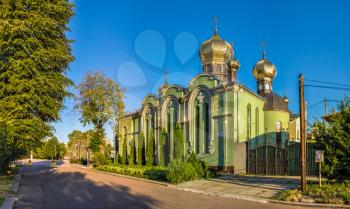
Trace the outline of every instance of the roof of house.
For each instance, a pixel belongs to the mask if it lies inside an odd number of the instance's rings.
[[[283,97],[273,92],[271,92],[265,95],[265,101],[264,110],[280,110],[289,111],[288,106],[288,101],[286,97]]]

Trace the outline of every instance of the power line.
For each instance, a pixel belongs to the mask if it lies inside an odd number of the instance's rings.
[[[350,91],[350,87],[348,88],[342,87],[330,86],[314,85],[303,85],[306,87],[310,87],[323,88],[336,90],[349,91]]]
[[[338,83],[325,81],[321,81],[310,79],[305,79],[305,81],[315,82],[327,84],[335,85],[349,87],[350,89],[350,85],[348,84]]]

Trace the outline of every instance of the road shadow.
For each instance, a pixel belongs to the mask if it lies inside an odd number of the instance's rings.
[[[87,178],[85,174],[80,172],[61,172],[56,169],[49,169],[42,166],[27,166],[24,171],[20,188],[20,195],[22,197],[16,204],[16,208],[34,208],[38,209],[42,208],[53,209],[65,209],[69,208],[76,209],[108,209],[121,208],[125,209],[130,208],[134,209],[142,208],[147,209],[152,207],[158,205],[158,202],[149,196],[133,193],[129,187],[115,183],[104,183],[98,179],[93,181]]]

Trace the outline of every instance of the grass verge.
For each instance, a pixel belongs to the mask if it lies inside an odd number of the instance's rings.
[[[326,181],[321,187],[316,183],[312,183],[308,185],[306,191],[303,192],[298,189],[285,190],[275,196],[276,199],[284,201],[304,202],[308,201],[309,202],[325,203],[334,204],[350,204],[350,181],[339,182],[331,181]]]
[[[0,205],[2,204],[5,198],[9,193],[10,195],[10,190],[13,179],[14,181],[15,175],[16,175],[19,168],[17,167],[16,167],[12,169],[12,170],[9,174],[5,175],[0,175]]]

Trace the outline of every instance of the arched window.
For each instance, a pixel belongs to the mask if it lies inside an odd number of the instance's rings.
[[[205,133],[205,139],[204,137],[205,141],[205,153],[209,153],[209,147],[210,143],[209,138],[210,137],[209,134],[209,119],[210,121],[209,114],[209,106],[206,102],[204,105],[205,113],[204,120],[205,118],[205,124],[204,122],[205,128],[204,127]]]
[[[259,135],[259,111],[258,107],[256,107],[255,112],[255,132],[257,138]]]
[[[127,128],[128,127],[124,126],[124,138],[127,139]]]
[[[252,105],[248,104],[247,109],[247,138],[250,139],[251,137],[251,106]]]
[[[196,107],[196,111],[195,115],[196,113],[195,122],[195,141],[196,139],[195,143],[196,149],[195,149],[197,154],[199,154],[200,150],[200,108],[198,104]]]
[[[277,121],[276,124],[276,145],[279,146],[281,145],[282,139],[282,123],[279,121]]]

